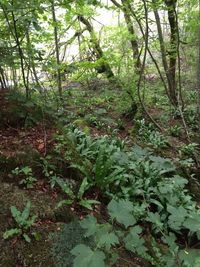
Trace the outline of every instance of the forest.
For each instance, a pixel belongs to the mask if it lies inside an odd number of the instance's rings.
[[[200,1],[195,0],[0,0],[0,266],[5,267],[185,267],[200,267]]]

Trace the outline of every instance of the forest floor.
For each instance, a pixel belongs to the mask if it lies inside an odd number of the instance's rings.
[[[10,210],[10,206],[15,206],[22,211],[29,200],[31,201],[31,213],[37,215],[37,219],[32,229],[31,233],[37,233],[37,238],[31,237],[32,241],[29,243],[25,242],[21,237],[16,237],[6,240],[0,237],[0,266],[5,267],[51,267],[55,266],[54,259],[52,252],[52,240],[49,233],[58,233],[64,224],[68,223],[75,218],[82,218],[90,212],[75,205],[58,209],[56,204],[63,199],[63,194],[59,189],[51,188],[49,181],[45,178],[39,165],[40,159],[51,153],[55,143],[55,136],[59,130],[53,124],[46,127],[42,121],[31,127],[25,127],[15,120],[15,124],[11,123],[12,117],[16,115],[11,112],[10,117],[0,128],[0,166],[1,170],[0,183],[0,236],[2,237],[6,230],[14,227],[13,221]],[[128,139],[131,143],[135,142],[134,124],[129,115],[123,115],[120,109],[118,110],[113,107],[120,98],[114,99],[114,95],[105,93],[98,97],[98,91],[91,97],[91,91],[86,91],[78,96],[73,93],[69,93],[70,101],[70,105],[67,105],[67,124],[70,119],[76,125],[93,136],[108,134],[112,135],[117,128],[116,135],[122,139]],[[13,175],[12,172],[18,166],[29,166],[32,168],[37,180],[33,188],[29,189],[25,188],[20,182],[21,178]],[[158,154],[164,155],[168,157],[175,157],[179,154],[175,148],[184,144],[185,141],[183,133],[181,137],[169,137],[171,145],[163,149],[158,149]],[[143,267],[150,266],[135,256],[126,254],[127,263],[119,263],[115,266],[123,267],[128,266]],[[16,102],[11,103],[9,107],[5,96],[3,93],[0,97],[0,105],[4,110],[12,109]],[[158,108],[153,108],[149,110],[154,118],[159,118],[163,111]],[[178,122],[171,120],[167,122],[172,125]],[[92,213],[102,212],[96,208]],[[122,106],[127,104],[122,103]],[[93,194],[98,193],[94,191]]]
[[[31,267],[46,266],[50,267],[56,266],[52,254],[52,241],[49,233],[59,232],[64,224],[68,223],[76,218],[82,218],[89,212],[85,209],[81,209],[76,205],[70,208],[65,208],[57,209],[57,203],[63,198],[63,194],[58,190],[51,188],[48,182],[38,170],[37,163],[40,157],[52,149],[54,129],[48,129],[44,139],[43,125],[37,125],[37,126],[27,130],[23,128],[14,129],[8,127],[0,130],[0,162],[1,166],[0,189],[0,236],[2,236],[7,229],[14,227],[12,217],[10,211],[10,207],[14,205],[22,211],[26,202],[31,201],[32,206],[31,213],[37,215],[37,220],[32,229],[32,233],[37,233],[38,240],[34,240],[32,236],[32,240],[29,244],[19,237],[15,237],[9,240],[0,239],[0,266],[5,267]],[[21,165],[24,166],[28,165],[35,169],[37,174],[37,181],[33,189],[27,189],[18,183],[21,181],[11,174],[12,170]],[[132,266],[139,267],[148,266],[137,257],[125,255],[131,261],[135,260]],[[97,135],[96,130],[92,134]],[[115,266],[122,266],[121,264]]]

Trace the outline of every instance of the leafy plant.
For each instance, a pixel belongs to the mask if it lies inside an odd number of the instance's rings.
[[[20,168],[18,167],[13,170],[12,173],[13,174],[17,176],[21,175],[24,176],[26,177],[20,181],[20,184],[25,185],[27,189],[33,188],[34,184],[37,180],[33,175],[32,170],[29,166],[24,166],[26,167]]]
[[[157,131],[152,131],[149,135],[147,139],[149,144],[152,145],[153,148],[156,149],[164,148],[166,147],[168,142],[167,141],[165,137]]]
[[[175,137],[178,137],[180,135],[181,131],[182,128],[178,125],[173,125],[175,126],[171,126],[169,129],[170,134]]]
[[[16,227],[6,231],[3,236],[4,239],[6,239],[10,238],[14,236],[22,236],[27,242],[31,242],[31,238],[30,237],[27,233],[31,227],[34,223],[37,217],[36,215],[30,216],[30,213],[31,203],[29,200],[26,205],[26,206],[22,212],[19,211],[15,206],[11,206],[11,213],[14,220],[17,226]]]
[[[42,168],[43,173],[48,180],[49,178],[49,182],[50,184],[52,189],[56,184],[57,178],[59,178],[59,175],[56,174],[56,167],[51,161],[52,157],[49,155],[44,158],[41,158],[42,163],[40,164]]]
[[[95,217],[89,215],[85,219],[80,222],[81,227],[85,230],[85,237],[93,239],[95,244],[92,248],[85,244],[78,244],[71,251],[72,255],[75,257],[73,266],[85,267],[85,266],[112,266],[120,256],[120,249],[122,246],[129,251],[135,253],[149,261],[152,265],[157,267],[166,266],[172,267],[177,266],[185,266],[189,267],[194,266],[195,260],[199,260],[199,254],[194,254],[193,251],[188,250],[184,250],[178,247],[176,235],[171,230],[166,228],[162,221],[167,219],[156,212],[147,212],[145,219],[140,220],[134,215],[135,211],[134,203],[126,200],[112,200],[108,205],[108,213],[110,217],[109,222],[101,224],[98,223]],[[196,223],[192,220],[196,220],[195,215],[185,218],[191,213],[179,213],[175,217],[175,211],[169,210],[171,214],[169,217],[170,224],[175,218],[172,229],[176,229],[176,225],[181,221],[185,221],[184,226],[183,227],[195,230],[199,228],[200,224],[195,228]],[[137,223],[146,222],[146,228],[156,227],[157,231],[153,230],[151,234],[145,233],[141,226]],[[160,245],[155,242],[155,233],[162,234],[162,240]],[[188,218],[190,221],[191,225],[189,226]],[[161,249],[166,246],[167,246],[165,250]],[[197,217],[200,218],[200,212]],[[96,259],[96,265],[95,264],[95,257]],[[185,251],[187,253],[181,253]]]
[[[68,199],[60,201],[57,206],[60,207],[61,207],[64,205],[70,205],[74,203],[74,202],[78,202],[79,205],[91,210],[92,210],[92,205],[97,204],[99,204],[99,202],[95,200],[91,199],[87,199],[83,197],[83,196],[87,189],[91,186],[88,182],[86,178],[84,178],[77,192],[75,192],[74,193],[72,184],[60,178],[55,178],[56,183],[59,185],[63,192],[67,195]]]
[[[87,228],[96,234],[90,233],[88,237],[93,236],[98,247],[87,248],[81,245],[72,252],[76,259],[76,264],[80,264],[80,260],[84,251],[88,256],[87,261],[99,252],[101,264],[107,264],[113,252],[112,247],[116,250],[118,244],[123,244],[123,247],[138,254],[149,261],[155,266],[162,266],[166,265],[172,267],[180,256],[179,253],[178,237],[181,231],[187,232],[185,239],[188,241],[196,235],[199,236],[199,223],[197,223],[200,213],[185,187],[187,180],[176,174],[176,170],[174,165],[170,159],[154,156],[150,149],[143,149],[137,146],[127,149],[119,140],[111,140],[107,137],[102,137],[92,138],[77,129],[71,130],[68,129],[67,133],[60,137],[63,142],[58,144],[59,150],[66,161],[71,163],[71,167],[78,170],[83,176],[83,181],[88,183],[82,187],[84,192],[91,186],[97,185],[107,197],[113,199],[108,206],[108,212],[110,216],[109,222],[103,225],[95,223],[95,228],[93,224],[94,219],[90,219],[90,227]],[[145,233],[143,229],[143,224],[151,232],[150,239],[151,250],[146,243]],[[72,199],[71,204],[74,200],[73,191],[68,183],[65,193],[72,197],[66,200],[68,201]],[[106,232],[105,237],[112,237],[116,244],[109,243],[109,240],[102,241],[104,234],[99,229]],[[163,254],[162,247],[155,241],[162,238],[163,246],[168,248]],[[66,150],[65,145],[70,144],[71,149]],[[123,225],[123,234],[118,235]],[[172,234],[176,235],[172,240]]]
[[[61,151],[66,144],[69,144],[68,149],[64,155],[65,159],[71,162],[71,167],[80,171],[87,180],[91,185],[97,185],[101,187],[109,184],[114,179],[110,175],[113,171],[116,153],[118,153],[125,144],[120,140],[111,140],[105,136],[98,138],[93,139],[77,129],[72,132],[68,132],[64,137],[59,137],[59,143],[56,148],[56,151]],[[60,138],[63,140],[60,142]],[[70,145],[71,151],[69,148]]]
[[[137,120],[136,122],[138,126],[138,130],[139,138],[142,140],[140,141],[144,141],[155,149],[159,149],[164,148],[166,147],[168,142],[167,141],[164,135],[163,135],[154,129],[154,125],[150,123],[147,126],[144,119],[140,120]]]
[[[122,119],[118,119],[116,122],[118,130],[119,129],[120,130],[124,130],[125,128],[124,123]]]
[[[197,148],[198,146],[198,144],[196,143],[191,143],[187,145],[183,145],[181,148],[181,152],[186,155],[191,156],[191,154],[193,154]]]

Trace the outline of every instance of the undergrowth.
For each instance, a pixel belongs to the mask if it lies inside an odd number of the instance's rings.
[[[112,266],[120,256],[120,248],[122,247],[128,251],[134,252],[156,267],[167,266],[172,267],[179,266],[187,267],[198,266],[199,257],[196,248],[200,239],[200,210],[186,188],[188,181],[179,175],[176,168],[170,159],[154,156],[150,149],[144,149],[138,146],[128,147],[125,142],[118,139],[111,139],[107,136],[104,136],[92,138],[76,128],[72,127],[64,127],[62,134],[56,137],[56,143],[55,151],[60,160],[67,163],[72,168],[80,173],[82,177],[82,181],[87,184],[85,191],[81,193],[83,197],[91,187],[98,187],[107,200],[107,220],[98,222],[94,216],[90,215],[80,222],[81,227],[85,230],[85,236],[93,239],[96,245],[91,247],[80,242],[70,251],[74,257],[73,266],[77,266],[81,267],[86,266],[94,267]]]

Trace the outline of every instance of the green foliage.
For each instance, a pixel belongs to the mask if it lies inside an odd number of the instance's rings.
[[[151,132],[147,138],[148,141],[150,145],[153,145],[151,146],[155,149],[165,148],[167,145],[167,141],[165,137],[157,131],[152,131],[154,132]]]
[[[166,137],[154,129],[154,127],[151,123],[147,125],[146,124],[144,119],[140,120],[135,121],[138,125],[138,133],[139,137],[142,142],[145,142],[153,148],[156,149],[166,148],[168,143]]]
[[[131,151],[127,152],[124,151],[124,144],[119,140],[111,140],[107,137],[98,137],[93,139],[77,129],[71,130],[68,129],[66,134],[57,137],[57,142],[59,142],[56,147],[56,152],[60,154],[72,167],[82,173],[84,179],[86,179],[90,186],[98,185],[109,197],[116,196],[131,199],[131,200],[137,196],[138,198],[143,197],[143,191],[147,194],[147,198],[149,198],[149,194],[155,185],[169,173],[174,172],[174,167],[170,160],[151,156],[151,152],[142,149],[138,147],[134,147]]]
[[[179,137],[179,136],[181,132],[181,128],[182,130],[181,126],[177,125],[173,125],[175,126],[171,126],[169,129],[170,134],[175,137]]]
[[[119,202],[113,200],[109,203],[108,208],[108,210],[110,215],[112,219],[116,219],[119,223],[123,224],[126,228],[136,223],[136,221],[132,213],[133,213],[133,207],[131,202],[127,200],[123,200]]]
[[[187,145],[183,145],[181,148],[181,152],[186,155],[189,156],[191,156],[195,151],[198,146],[198,144],[196,143],[191,143]]]
[[[92,240],[88,240],[90,239],[85,236],[85,230],[81,227],[79,222],[75,221],[74,221],[67,224],[64,224],[59,232],[58,232],[51,234],[51,240],[53,241],[52,252],[51,250],[54,259],[54,263],[56,267],[71,267],[73,264],[73,259],[74,257],[70,252],[75,246],[79,244],[83,244],[92,248],[92,250],[94,245]]]
[[[104,261],[105,259],[105,254],[101,251],[97,250],[95,251],[93,251],[88,247],[82,244],[78,245],[70,252],[77,258],[75,258],[73,266],[76,267],[89,267],[87,266],[94,267],[105,267]]]
[[[123,142],[119,140],[114,140],[110,141],[108,137],[104,136],[105,137],[97,138],[93,139],[77,129],[72,130],[72,131],[68,129],[66,133],[62,136],[59,136],[57,139],[59,142],[56,147],[56,151],[59,152],[64,149],[64,158],[71,163],[71,167],[80,171],[90,184],[91,186],[96,185],[102,188],[107,186],[113,182],[114,176],[113,178],[114,173],[112,173],[114,165],[116,152],[117,154],[123,146]],[[69,148],[65,151],[65,147]]]
[[[34,125],[42,120],[43,116],[42,108],[41,107],[38,102],[39,97],[38,99],[37,93],[36,95],[37,97],[27,100],[25,94],[22,92],[15,90],[11,90],[7,96],[7,101],[9,101],[5,115],[3,119],[3,120],[7,120],[6,124],[7,123],[12,126],[22,126],[29,127]]]
[[[36,215],[30,216],[31,201],[27,202],[26,206],[22,212],[19,211],[15,206],[11,206],[11,213],[14,220],[16,224],[16,228],[11,228],[13,229],[8,230],[4,233],[3,238],[6,239],[10,238],[14,236],[22,236],[27,242],[31,242],[30,236],[27,233],[29,230],[33,225],[37,217]]]
[[[55,158],[59,166],[69,167],[81,180],[67,180],[47,156],[43,161],[43,173],[53,187],[58,185],[66,197],[58,205],[79,205],[91,210],[98,201],[86,197],[89,189],[98,188],[109,203],[107,208],[109,219],[107,223],[98,223],[94,217],[90,217],[81,222],[81,226],[86,230],[86,235],[94,239],[96,245],[91,246],[80,241],[72,251],[74,258],[74,266],[98,266],[113,265],[111,254],[120,246],[145,258],[155,266],[192,266],[193,253],[187,250],[193,241],[200,238],[199,210],[186,189],[187,180],[179,176],[171,160],[153,155],[151,150],[128,146],[119,139],[115,138],[117,130],[126,130],[122,120],[115,118],[115,114],[130,107],[129,118],[133,119],[137,111],[132,102],[138,103],[138,93],[141,92],[141,99],[148,109],[154,104],[158,108],[162,107],[163,115],[159,119],[164,125],[168,118],[166,110],[172,109],[166,99],[169,88],[164,91],[157,77],[148,79],[147,75],[163,69],[157,57],[159,43],[153,20],[145,14],[143,4],[148,4],[146,12],[151,12],[157,8],[159,17],[165,13],[167,5],[170,19],[170,2],[174,2],[175,10],[177,1],[158,1],[155,5],[147,1],[120,2],[120,6],[96,0],[60,1],[16,1],[2,0],[0,13],[1,35],[0,53],[1,57],[0,70],[1,88],[5,80],[8,85],[27,91],[26,95],[16,90],[7,95],[0,116],[4,126],[31,126],[42,121],[42,127],[47,137],[45,126],[46,122],[53,122],[47,118],[56,119],[63,126],[73,121],[74,125],[82,127],[83,132],[73,127],[65,127],[62,134],[56,137]],[[180,35],[180,77],[175,77],[177,88],[182,87],[181,94],[176,96],[185,101],[184,116],[190,131],[198,131],[196,105],[197,93],[190,89],[195,88],[193,80],[196,52],[194,48],[198,26],[198,5],[196,0],[187,1],[183,0],[178,3],[179,11],[176,20],[180,22],[176,36]],[[72,89],[63,92],[63,102],[55,89],[57,72],[60,71],[63,85],[67,87],[67,80],[83,81],[91,89],[99,89],[95,84],[97,75],[103,77],[105,63],[116,76],[106,87],[114,91],[112,96],[102,97],[94,93],[87,96],[83,88],[76,88],[80,95],[79,99]],[[142,120],[137,122],[138,126],[137,140],[148,145],[158,152],[169,145],[166,138],[151,125]],[[30,204],[29,203],[21,214],[15,207],[11,208],[12,215],[19,227],[8,230],[5,234],[5,238],[22,234],[26,240],[31,241],[26,233],[35,219],[29,219]],[[140,58],[145,41],[143,20],[145,16],[149,22],[151,34],[147,53],[156,58],[147,57],[141,87],[138,88],[138,76],[135,67],[135,58]],[[194,167],[194,160],[190,157],[198,151],[198,144],[192,143],[180,148],[181,160],[177,160],[182,167]],[[21,178],[21,183],[27,188],[32,188],[36,180],[29,166],[14,169],[13,174]],[[115,14],[117,25],[96,27],[96,17],[101,10]],[[178,55],[173,47],[173,32],[169,38],[165,38],[161,47],[166,53],[166,59],[173,59],[172,55]],[[106,131],[111,137],[107,136],[92,138],[86,134],[90,132],[88,125]],[[169,129],[170,134],[177,137],[181,134],[181,126],[175,125]],[[61,52],[56,63],[55,50],[54,35],[60,36],[57,46]],[[141,22],[140,34],[134,34],[131,22]],[[178,124],[181,117],[180,110],[175,106],[174,117]],[[56,9],[56,19],[52,22],[52,7],[55,3]],[[119,12],[125,13],[125,21],[120,19]],[[116,120],[107,117],[110,110]],[[70,57],[67,48],[71,46],[76,49],[70,49]],[[81,22],[81,16],[86,19],[86,23]],[[42,71],[42,79],[36,76]],[[67,37],[74,30],[72,38]],[[173,87],[167,79],[168,87]],[[180,242],[180,236],[184,238],[184,242]],[[76,55],[77,46],[80,54]],[[149,237],[150,248],[147,243]],[[113,80],[118,81],[114,85]],[[113,130],[113,126],[119,128]]]
[[[54,180],[60,187],[65,194],[66,194],[68,198],[65,200],[60,201],[57,206],[58,206],[58,208],[62,207],[64,205],[70,205],[76,202],[81,206],[86,208],[92,210],[92,205],[101,203],[97,201],[96,200],[84,198],[83,196],[86,191],[90,186],[86,178],[83,179],[78,190],[79,191],[74,192],[72,183],[62,180],[61,178],[55,177],[55,180]]]
[[[162,266],[162,264],[172,267],[179,262],[179,252],[181,249],[176,242],[181,231],[187,231],[186,240],[199,235],[199,223],[200,213],[185,187],[187,180],[174,173],[176,170],[171,160],[153,155],[151,150],[143,149],[138,146],[133,147],[127,151],[125,145],[118,140],[111,140],[107,137],[100,137],[92,138],[77,129],[68,128],[63,135],[57,137],[57,141],[63,140],[57,144],[56,152],[61,154],[68,163],[70,162],[72,167],[82,173],[83,177],[81,188],[76,194],[82,196],[82,192],[86,192],[90,186],[95,185],[102,189],[105,195],[112,199],[108,206],[108,211],[110,218],[110,222],[103,224],[98,224],[95,218],[89,217],[82,221],[81,225],[86,231],[86,237],[92,236],[97,245],[96,248],[91,248],[79,246],[75,249],[74,254],[76,258],[75,262],[80,264],[80,259],[83,251],[87,252],[88,257],[87,262],[97,253],[103,257],[103,252],[105,255],[105,262],[108,262],[112,249],[117,247],[120,242],[127,249],[138,254],[156,266]],[[146,225],[151,233],[150,238],[150,249],[145,238],[143,238],[144,232],[142,225]],[[168,249],[163,252],[159,244],[155,240],[161,237],[164,239],[163,244]],[[69,185],[63,187],[67,195],[74,197]],[[174,243],[170,243],[171,233],[174,233]],[[70,144],[70,150],[65,151],[65,146]],[[175,246],[176,250],[170,249]]]
[[[85,236],[90,237],[94,240],[95,246],[90,247],[80,244],[76,245],[74,249],[70,251],[75,257],[73,266],[85,266],[86,263],[81,263],[81,258],[84,259],[84,254],[87,255],[87,263],[88,265],[91,259],[91,266],[93,266],[93,256],[99,255],[100,259],[99,266],[103,266],[109,264],[111,267],[110,256],[115,252],[120,253],[118,249],[119,244],[129,251],[136,253],[157,267],[166,266],[170,267],[179,266],[185,266],[189,267],[194,266],[195,260],[199,259],[199,253],[195,254],[191,251],[184,252],[177,244],[177,236],[173,233],[174,231],[178,233],[182,229],[189,229],[193,233],[198,233],[200,228],[199,217],[200,219],[200,213],[195,207],[191,200],[192,210],[191,214],[191,206],[187,211],[185,208],[181,207],[176,208],[168,206],[167,211],[169,213],[164,216],[159,212],[147,212],[145,217],[135,220],[133,215],[135,211],[135,203],[127,202],[123,200],[112,200],[108,206],[108,213],[110,217],[110,222],[99,224],[94,216],[87,216],[84,220],[80,222],[81,227],[85,230]],[[146,225],[147,228],[152,228],[152,232],[145,237],[144,230],[140,225]],[[155,238],[157,235],[162,236],[162,242],[160,245],[155,242]],[[113,218],[115,218],[115,222],[120,223],[120,229],[118,224],[114,223]],[[168,221],[166,225],[163,222]],[[162,247],[166,247],[163,251]],[[173,232],[171,232],[170,227]]]
[[[184,113],[187,124],[187,125],[191,126],[190,127],[193,131],[197,131],[199,129],[198,126],[198,115],[196,111],[196,107],[194,110],[194,108],[190,108],[188,107],[185,111],[185,113]],[[195,100],[197,97],[196,95]]]
[[[142,228],[138,226],[134,226],[136,227],[131,227],[129,230],[129,232],[124,239],[125,246],[127,250],[132,251],[142,256],[146,253],[147,249],[145,246],[145,242],[143,238],[140,236],[142,232]]]
[[[24,185],[27,189],[33,188],[34,187],[34,183],[38,180],[33,176],[32,169],[28,166],[26,166],[21,168],[17,167],[12,171],[12,175],[13,174],[17,176],[20,176],[21,175],[26,177],[20,181],[20,184]]]

